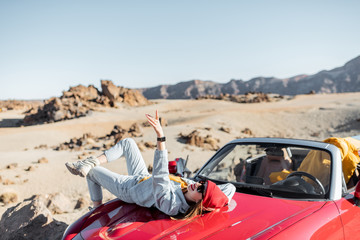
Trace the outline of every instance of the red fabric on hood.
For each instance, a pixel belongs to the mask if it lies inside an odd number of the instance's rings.
[[[209,180],[208,179],[206,190],[204,194],[203,205],[203,207],[208,208],[220,208],[225,206],[228,202],[228,198],[215,183]]]

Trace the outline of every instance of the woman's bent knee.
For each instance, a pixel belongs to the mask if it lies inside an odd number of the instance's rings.
[[[120,141],[123,141],[124,144],[129,145],[134,145],[135,144],[136,146],[136,143],[134,139],[132,138],[126,138]]]
[[[99,166],[95,166],[94,168],[90,169],[90,170],[86,176],[86,178],[91,180],[92,178],[93,180],[94,174],[96,174],[99,170],[100,172],[103,167]]]

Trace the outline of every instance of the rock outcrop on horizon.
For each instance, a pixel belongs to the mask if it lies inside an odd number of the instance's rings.
[[[36,108],[32,108],[26,112],[26,115],[22,123],[24,125],[30,125],[54,122],[76,118],[85,116],[100,107],[117,107],[117,105],[123,103],[129,106],[142,106],[151,104],[139,91],[113,85],[112,81],[106,80],[102,80],[101,83],[102,91],[100,91],[92,85],[87,86],[79,85],[74,87],[70,87],[69,91],[64,91],[62,97],[54,97],[44,101],[44,104]]]
[[[19,100],[3,100],[5,101],[0,101],[0,112],[4,112],[10,110],[28,110],[32,108],[35,108],[43,104],[38,100],[29,101]]]
[[[285,97],[277,94],[273,94],[259,93],[248,92],[248,93],[241,95],[225,94],[221,94],[217,96],[213,95],[207,95],[201,96],[195,99],[210,99],[228,101],[240,103],[252,103],[269,102],[273,102],[283,100],[289,100],[293,98],[291,97]]]
[[[293,95],[313,93],[331,93],[354,92],[360,91],[360,55],[345,64],[344,66],[329,70],[321,71],[313,75],[298,75],[290,78],[282,79],[271,77],[260,77],[254,78],[248,81],[238,80],[233,79],[224,84],[208,81],[194,80],[178,83],[174,85],[162,85],[150,88],[139,89],[147,99],[195,99],[205,95],[211,95],[218,96],[222,94],[238,95],[250,92],[275,93],[282,95]]]

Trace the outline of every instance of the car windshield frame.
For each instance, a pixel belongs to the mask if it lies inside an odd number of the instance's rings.
[[[279,198],[285,198],[301,200],[332,200],[341,198],[342,184],[341,178],[343,178],[342,171],[338,172],[340,152],[334,145],[316,141],[292,139],[274,138],[248,138],[246,139],[239,139],[231,141],[216,152],[203,166],[194,176],[194,180],[208,179],[218,183],[225,183],[229,182],[235,185],[238,192],[264,196]],[[211,173],[203,173],[216,161],[220,161],[217,163],[221,163],[226,155],[234,149],[234,145],[259,145],[263,147],[274,145],[294,148],[305,148],[303,149],[322,151],[326,152],[329,156],[331,162],[329,176],[328,189],[325,194],[317,194],[303,193],[284,191],[279,187],[273,186],[276,184],[269,185],[265,185],[234,181],[228,181],[215,178],[208,175]],[[340,168],[341,166],[341,159],[340,161]]]

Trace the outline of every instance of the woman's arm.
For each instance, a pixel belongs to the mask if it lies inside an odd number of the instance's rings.
[[[148,114],[146,114],[147,119],[150,124],[154,129],[156,133],[157,137],[157,138],[161,138],[165,136],[164,135],[162,127],[160,123],[159,118],[158,110],[156,110],[156,113],[155,118],[151,116]],[[166,149],[165,142],[163,141],[157,141],[157,149],[160,150],[164,150]]]
[[[156,207],[163,212],[171,216],[179,213],[181,206],[181,202],[178,198],[173,187],[169,178],[168,164],[167,151],[156,150],[154,157],[152,177],[152,189]]]
[[[168,165],[168,158],[166,149],[165,142],[161,141],[157,141],[157,150],[155,151],[152,176],[153,176],[153,185],[152,183],[153,191],[153,195],[155,199],[155,206],[163,212],[169,215],[176,215],[180,212],[181,202],[177,198],[176,194],[170,183]],[[158,139],[165,136],[159,120],[159,116],[158,111],[156,111],[155,118],[146,113],[148,121],[154,129]]]

